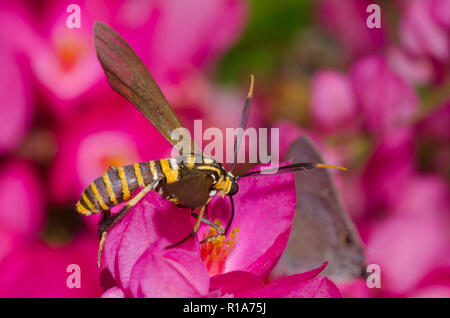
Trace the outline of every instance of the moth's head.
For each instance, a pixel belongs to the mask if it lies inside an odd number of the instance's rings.
[[[235,195],[238,191],[239,188],[237,182],[237,178],[229,172],[225,172],[225,178],[222,179],[214,185],[214,187],[222,196],[223,197],[227,195],[231,196]]]
[[[227,177],[230,181],[230,185],[229,189],[227,193],[227,195],[232,196],[236,194],[238,192],[239,188],[238,184],[237,183],[237,179],[239,179],[235,176],[229,171],[227,173]]]
[[[229,192],[226,194],[232,196],[236,194],[238,192],[239,188],[239,187],[236,181],[232,179],[231,180],[231,186]]]

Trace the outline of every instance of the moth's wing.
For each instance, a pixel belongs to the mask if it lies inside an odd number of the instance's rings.
[[[127,99],[141,111],[172,145],[176,145],[181,154],[190,154],[193,152],[185,149],[194,149],[196,153],[200,153],[191,138],[188,140],[183,139],[183,145],[184,151],[182,151],[178,140],[174,140],[171,135],[174,130],[178,128],[183,128],[179,120],[145,65],[127,43],[113,30],[108,26],[101,22],[97,21],[94,26],[94,37],[97,56],[102,66],[110,86],[117,92]]]
[[[213,181],[212,177],[210,175],[207,171],[191,170],[186,170],[187,173],[182,176],[179,181],[169,184],[164,185],[165,190],[170,193],[174,195],[185,207],[192,208],[198,208],[202,206],[206,203],[209,198],[209,194]]]
[[[360,276],[365,268],[365,260],[362,243],[353,223],[341,204],[338,194],[333,183],[328,169],[313,169],[299,172],[295,174],[295,180],[297,196],[297,208],[293,223],[293,227],[287,247],[276,268],[276,272],[288,274],[303,272],[320,266],[323,262],[328,261],[329,263],[323,274],[338,280],[344,280]],[[321,156],[310,140],[305,137],[301,137],[293,143],[288,153],[288,159],[292,158],[292,162],[323,162]]]

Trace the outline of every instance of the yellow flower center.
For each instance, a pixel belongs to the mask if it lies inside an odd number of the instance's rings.
[[[239,227],[233,228],[228,237],[222,236],[216,239],[201,245],[201,256],[202,260],[207,267],[210,276],[224,272],[226,260],[229,253],[235,245],[239,231]],[[209,236],[216,235],[219,233],[215,228],[211,227],[209,231],[204,233],[203,239],[205,239]],[[220,226],[220,221],[215,219],[214,223]]]
[[[72,71],[73,68],[80,59],[84,53],[84,49],[82,44],[79,39],[69,38],[62,41],[60,41],[56,44],[56,48],[58,60],[63,71],[68,72]]]

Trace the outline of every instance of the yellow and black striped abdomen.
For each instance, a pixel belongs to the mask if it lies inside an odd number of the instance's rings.
[[[101,213],[108,210],[124,201],[129,200],[136,189],[143,187],[157,180],[166,179],[161,164],[162,160],[158,160],[142,163],[138,163],[117,168],[112,167],[104,174],[100,177],[94,180],[83,192],[80,201],[76,204],[76,208],[79,213],[87,215],[94,213]]]

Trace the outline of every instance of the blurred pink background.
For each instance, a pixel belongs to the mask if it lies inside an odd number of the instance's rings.
[[[203,128],[216,127],[223,129],[238,125],[250,74],[256,77],[254,106],[250,121],[252,126],[267,127],[289,124],[280,132],[282,141],[291,140],[300,132],[313,136],[327,161],[346,166],[350,171],[335,177],[345,206],[356,224],[366,248],[367,264],[379,264],[382,272],[381,289],[369,289],[362,279],[337,285],[345,297],[450,297],[450,211],[449,207],[450,143],[450,0],[394,1],[333,0],[311,1],[228,0],[76,1],[81,10],[81,28],[68,28],[66,8],[73,1],[3,1],[0,5],[0,249],[0,297],[99,297],[103,292],[99,277],[101,270],[96,268],[96,216],[84,217],[76,214],[74,206],[84,188],[111,165],[122,165],[169,157],[171,147],[153,126],[129,103],[110,88],[95,55],[92,27],[96,19],[105,22],[122,35],[146,64],[182,122],[191,130],[194,119],[203,119]],[[370,29],[366,26],[367,6],[377,2],[381,8],[381,29]],[[66,284],[69,264],[79,264],[82,276],[82,288],[69,289]]]

